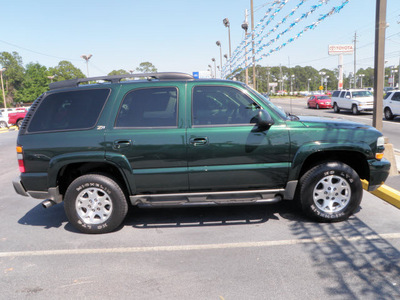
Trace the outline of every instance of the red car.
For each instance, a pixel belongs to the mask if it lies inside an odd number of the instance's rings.
[[[328,95],[313,95],[308,99],[307,104],[308,108],[318,108],[316,109],[323,108],[332,108],[331,97]]]
[[[25,110],[20,110],[17,112],[13,113],[9,113],[8,116],[9,119],[8,122],[10,125],[10,126],[14,125],[18,126],[18,129],[22,124],[22,122],[27,113],[27,112],[26,108]]]

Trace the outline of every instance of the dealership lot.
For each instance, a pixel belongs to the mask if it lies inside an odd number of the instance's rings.
[[[17,130],[0,133],[0,145],[2,152],[0,159],[1,174],[0,213],[0,236],[1,298],[10,299],[29,297],[36,299],[62,299],[82,297],[89,299],[110,298],[159,299],[258,299],[263,298],[286,299],[318,298],[327,297],[331,299],[389,299],[400,297],[400,211],[365,191],[360,210],[348,221],[334,224],[319,224],[310,221],[285,202],[269,205],[225,207],[168,209],[132,209],[119,231],[103,235],[89,235],[81,234],[68,224],[62,204],[46,209],[42,208],[39,200],[19,196],[14,192],[11,182],[18,173],[15,149]],[[389,179],[397,184],[399,175]]]

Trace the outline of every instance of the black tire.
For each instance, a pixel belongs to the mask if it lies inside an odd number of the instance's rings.
[[[18,128],[20,128],[23,122],[23,119],[19,119],[21,120],[18,120],[16,125],[17,125]]]
[[[353,105],[352,108],[352,112],[354,115],[358,115],[360,112],[358,109],[357,105]]]
[[[111,232],[115,229],[123,222],[128,210],[128,206],[125,194],[117,183],[112,178],[99,174],[89,174],[76,178],[69,186],[65,195],[64,205],[66,214],[71,224],[82,232],[87,233],[94,234]]]
[[[7,123],[4,121],[0,121],[0,128],[7,128]]]
[[[386,107],[384,111],[384,115],[386,120],[393,120],[394,118],[394,116],[390,108]]]
[[[360,179],[357,173],[350,167],[344,163],[336,162],[328,162],[319,165],[311,169],[303,175],[299,182],[298,199],[304,213],[311,218],[320,222],[336,222],[348,219],[355,211],[359,206],[361,202],[363,191]]]
[[[334,111],[335,113],[339,113],[340,112],[340,108],[338,106],[336,102],[335,102],[333,106]]]
[[[320,109],[319,104],[316,104],[316,109]]]

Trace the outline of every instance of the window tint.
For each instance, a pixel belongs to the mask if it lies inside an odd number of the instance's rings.
[[[256,123],[255,122],[254,118],[260,108],[253,100],[239,90],[230,87],[214,86],[198,86],[193,89],[192,102],[192,111],[193,125],[211,125],[246,124]]]
[[[386,94],[383,99],[387,99],[392,93],[393,92],[390,92],[386,93]]]
[[[373,94],[369,91],[354,91],[353,93],[353,97],[371,97],[372,95]]]
[[[97,121],[110,92],[110,89],[95,89],[91,90],[85,90],[65,92],[53,93],[44,98],[40,104],[29,125],[28,132],[37,132],[50,131],[67,130],[86,129],[94,127]]]
[[[116,127],[177,127],[177,113],[178,93],[176,87],[163,87],[159,88],[144,88],[131,91],[125,96],[115,124]]]
[[[334,91],[334,94],[333,92],[332,97],[338,97],[340,93],[340,91]]]
[[[345,91],[342,91],[340,95],[341,98],[344,98],[346,93]]]
[[[397,93],[394,93],[393,97],[392,95],[392,100],[396,101],[400,101],[400,92],[395,92]]]

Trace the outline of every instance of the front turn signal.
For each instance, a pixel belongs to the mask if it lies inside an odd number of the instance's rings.
[[[377,160],[381,160],[383,158],[384,154],[385,153],[376,153],[375,157],[376,157]]]

